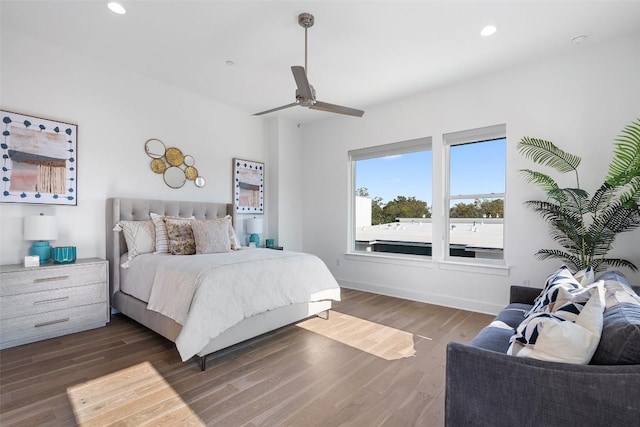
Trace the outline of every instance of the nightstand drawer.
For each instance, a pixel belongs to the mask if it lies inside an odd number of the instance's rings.
[[[0,299],[0,319],[6,319],[14,317],[31,315],[73,307],[104,302],[106,293],[106,282],[66,288],[55,289],[50,291],[32,292],[6,296]]]
[[[29,292],[44,291],[54,289],[103,282],[107,282],[107,270],[104,263],[98,263],[94,264],[78,265],[71,264],[41,268],[25,269],[21,271],[2,273],[2,285],[0,288],[0,296],[4,296],[24,293]]]
[[[2,336],[2,340],[3,348],[12,346],[12,341],[30,342],[55,336],[61,335],[61,332],[85,329],[87,325],[98,324],[104,325],[108,320],[107,303],[105,302],[100,303],[26,316],[0,320],[0,329]]]

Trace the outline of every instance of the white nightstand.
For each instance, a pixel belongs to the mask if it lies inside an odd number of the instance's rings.
[[[74,264],[49,264],[37,267],[26,268],[22,265],[0,265],[0,349],[12,347],[41,340],[104,326],[110,319],[108,280],[108,262],[98,258],[78,259]]]

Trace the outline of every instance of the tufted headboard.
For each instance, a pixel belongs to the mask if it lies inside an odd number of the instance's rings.
[[[106,206],[106,252],[109,263],[110,293],[111,297],[119,289],[120,269],[120,256],[127,251],[126,245],[123,233],[113,231],[115,224],[121,220],[150,220],[150,213],[156,213],[162,215],[167,215],[185,217],[193,216],[197,219],[212,219],[222,217],[228,214],[233,216],[233,205],[224,203],[193,202],[122,198],[108,198]]]

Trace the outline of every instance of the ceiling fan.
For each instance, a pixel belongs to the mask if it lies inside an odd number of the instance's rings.
[[[267,114],[272,112],[296,106],[301,106],[323,111],[361,117],[365,111],[320,101],[316,100],[316,94],[315,90],[308,80],[306,70],[308,70],[307,65],[307,29],[314,25],[314,16],[309,13],[303,13],[298,16],[298,22],[305,30],[305,66],[292,66],[291,68],[297,87],[295,96],[296,102],[264,111],[254,114],[256,116]]]

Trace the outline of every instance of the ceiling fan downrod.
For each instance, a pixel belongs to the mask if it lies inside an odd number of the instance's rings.
[[[305,70],[308,77],[308,69],[307,58],[308,44],[307,29],[314,25],[314,16],[309,13],[301,13],[298,17],[298,22],[300,26],[304,28],[305,32]]]

